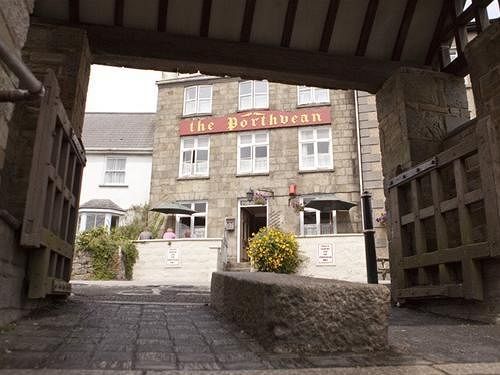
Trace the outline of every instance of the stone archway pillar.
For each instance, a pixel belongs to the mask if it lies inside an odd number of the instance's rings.
[[[448,132],[469,119],[469,112],[465,84],[462,78],[439,72],[412,68],[401,68],[390,78],[386,82],[376,95],[378,120],[380,131],[383,174],[386,181],[403,171],[431,157],[440,151],[441,143]]]

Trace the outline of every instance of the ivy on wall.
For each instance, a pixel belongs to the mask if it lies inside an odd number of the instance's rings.
[[[135,245],[130,239],[125,237],[121,231],[109,231],[107,228],[99,227],[84,232],[79,235],[76,242],[76,251],[89,253],[92,260],[93,279],[100,280],[109,280],[116,279],[119,275],[121,266],[120,261],[120,251],[124,262],[125,274],[125,279],[130,280],[133,276],[133,267],[138,257],[138,251]]]

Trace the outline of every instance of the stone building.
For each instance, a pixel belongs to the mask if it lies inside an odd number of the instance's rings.
[[[225,237],[228,244],[228,259],[233,262],[244,262],[248,260],[245,249],[249,237],[263,226],[274,225],[302,236],[324,236],[362,232],[360,192],[365,189],[373,193],[375,213],[379,216],[384,210],[383,185],[380,158],[380,150],[374,97],[366,93],[347,90],[333,90],[224,77],[166,74],[164,80],[158,82],[158,106],[155,129],[150,203],[154,206],[164,200],[181,202],[198,212],[191,216],[170,216],[168,226],[175,227],[178,239],[187,236],[207,238]],[[302,206],[316,197],[331,198],[329,194],[355,205],[352,209],[325,212]],[[378,257],[382,260],[387,259],[385,228],[378,222],[377,233]],[[362,179],[358,173],[361,165]]]
[[[384,179],[389,183],[386,202],[391,214],[388,226],[393,301],[412,302],[435,312],[498,323],[500,316],[500,230],[500,120],[499,101],[500,23],[489,22],[486,6],[498,3],[491,0],[468,3],[443,1],[408,2],[346,1],[161,1],[157,8],[154,2],[118,1],[114,2],[30,0],[21,1],[5,0],[0,8],[0,37],[3,53],[0,69],[0,118],[0,278],[0,325],[13,319],[55,295],[68,295],[81,172],[86,160],[80,141],[90,63],[191,73],[200,71],[206,74],[341,89],[363,90],[376,94]],[[463,77],[470,74],[477,118],[469,121]],[[72,189],[63,186],[55,164],[63,166],[68,150],[76,167],[66,180]],[[468,43],[465,26],[475,18],[479,35]],[[163,159],[177,158],[179,145],[174,143],[162,154]],[[450,63],[449,45],[456,39],[458,58]],[[51,146],[64,134],[64,147],[51,155]]]

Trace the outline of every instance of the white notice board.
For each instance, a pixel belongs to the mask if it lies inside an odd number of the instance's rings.
[[[318,246],[317,259],[317,265],[333,265],[335,264],[334,255],[334,248],[333,244],[329,243],[327,244],[319,244]]]
[[[173,248],[169,248],[167,251],[167,258],[166,263],[167,267],[179,267],[180,265],[180,254],[178,249]]]

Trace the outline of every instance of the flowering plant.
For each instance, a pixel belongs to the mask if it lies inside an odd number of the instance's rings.
[[[258,191],[255,191],[253,197],[253,203],[258,205],[262,205],[266,204],[267,200],[267,196],[264,194]]]
[[[249,241],[249,245],[247,252],[250,258],[252,266],[259,271],[265,272],[288,273],[292,273],[296,271],[301,262],[298,251],[298,243],[293,233],[286,233],[277,228],[271,227],[262,227]]]
[[[293,208],[296,213],[299,213],[304,210],[305,205],[298,200],[297,198],[294,198],[289,200],[289,206]]]
[[[376,217],[376,222],[382,225],[386,225],[387,219],[387,213],[385,212],[381,212],[379,216]]]

